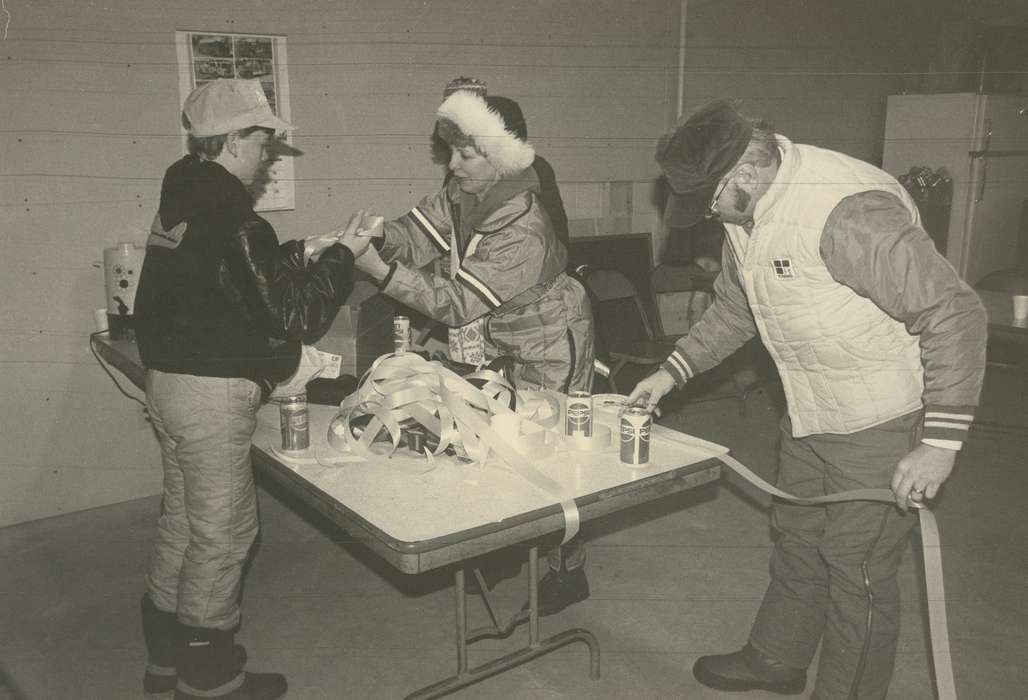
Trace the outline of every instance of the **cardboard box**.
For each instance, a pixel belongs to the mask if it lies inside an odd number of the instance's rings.
[[[329,330],[315,345],[319,350],[341,355],[341,374],[349,374],[359,378],[380,355],[392,352],[392,323],[395,301],[379,292],[374,285],[360,280],[344,306],[339,311]]]

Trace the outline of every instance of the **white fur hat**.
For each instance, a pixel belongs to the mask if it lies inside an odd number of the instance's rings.
[[[475,146],[498,171],[503,176],[514,174],[531,166],[535,158],[534,148],[516,132],[525,133],[524,118],[517,103],[507,98],[486,97],[463,90],[458,90],[446,98],[437,111],[437,118],[451,122],[465,135],[474,141]]]

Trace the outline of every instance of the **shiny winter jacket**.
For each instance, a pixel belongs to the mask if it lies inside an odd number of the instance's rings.
[[[385,224],[380,253],[391,269],[379,286],[386,294],[450,327],[460,327],[482,318],[487,356],[511,355],[517,387],[562,390],[590,388],[594,353],[594,328],[588,297],[583,286],[565,273],[567,249],[556,237],[549,216],[540,204],[538,180],[531,168],[496,183],[481,201],[460,191],[456,181],[451,181],[439,192],[426,197],[406,215]],[[431,263],[440,262],[438,274]]]
[[[352,288],[353,258],[349,250],[337,243],[324,251],[316,263],[305,264],[302,240],[279,243],[271,225],[253,211],[253,198],[240,181],[219,164],[187,156],[168,168],[162,186],[160,207],[151,230],[134,306],[137,340],[143,365],[160,371],[201,376],[247,378],[259,384],[266,397],[276,383],[290,376],[297,367],[302,343],[313,343],[325,333]]]

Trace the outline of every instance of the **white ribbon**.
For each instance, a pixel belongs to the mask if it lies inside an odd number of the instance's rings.
[[[560,421],[561,414],[558,397],[549,392],[516,392],[523,407],[517,411],[522,429],[516,434],[506,430],[498,430],[491,423],[494,416],[511,415],[510,400],[514,390],[502,376],[490,370],[482,370],[463,377],[436,362],[430,362],[413,352],[379,357],[361,380],[358,390],[342,402],[339,415],[330,425],[328,442],[334,449],[369,456],[381,456],[370,449],[384,428],[392,445],[389,456],[398,448],[403,428],[412,419],[439,438],[439,443],[430,454],[439,455],[451,447],[459,455],[483,464],[491,455],[498,457],[505,467],[555,500],[562,507],[565,523],[563,544],[577,534],[580,526],[580,515],[572,495],[556,481],[533,465],[555,453],[560,437],[552,430]],[[355,438],[350,424],[355,418],[372,415],[359,438]],[[484,384],[480,389],[468,380],[478,380]]]

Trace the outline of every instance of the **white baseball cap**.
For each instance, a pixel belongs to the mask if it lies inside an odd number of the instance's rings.
[[[201,137],[220,135],[254,126],[270,128],[277,131],[296,129],[293,125],[276,116],[272,110],[260,81],[256,79],[217,79],[195,88],[186,99],[183,108],[183,114],[187,122],[189,132],[192,136]]]

